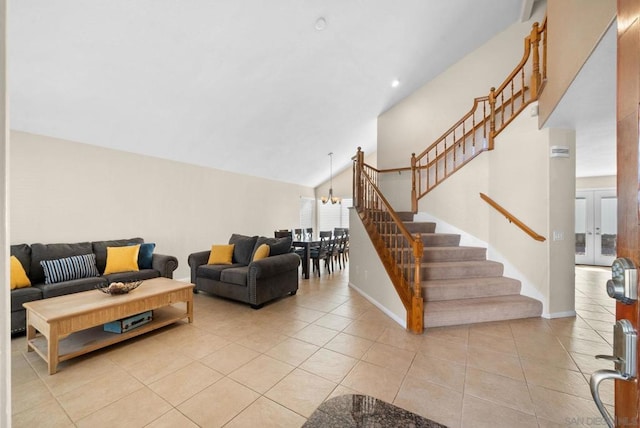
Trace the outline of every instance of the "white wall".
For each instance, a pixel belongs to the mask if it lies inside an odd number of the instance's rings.
[[[232,233],[271,236],[279,226],[299,224],[299,197],[314,197],[312,188],[253,177],[47,137],[12,131],[11,169],[10,184],[11,243],[45,243],[142,237],[148,242],[157,242],[156,252],[177,256],[180,266],[173,276],[180,279],[189,277],[188,255],[192,252],[208,249],[213,243],[226,243]]]
[[[9,154],[7,83],[6,67],[7,1],[0,0],[0,55],[0,185],[0,224],[2,224],[2,231],[0,238],[0,261],[0,275],[3,290],[0,294],[0,336],[0,382],[0,427],[11,427],[11,353],[10,330],[10,313],[9,260],[8,194],[8,152]]]

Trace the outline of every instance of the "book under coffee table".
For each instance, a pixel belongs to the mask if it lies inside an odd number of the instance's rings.
[[[186,318],[193,323],[193,284],[162,277],[144,281],[139,287],[127,294],[117,295],[109,295],[97,290],[93,290],[25,303],[27,323],[27,352],[36,351],[48,364],[49,374],[56,374],[58,363],[148,332]],[[106,332],[103,328],[104,324],[153,309],[153,321],[123,333]]]

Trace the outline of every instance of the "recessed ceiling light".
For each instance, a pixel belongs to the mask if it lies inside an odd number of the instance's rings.
[[[321,17],[317,19],[315,23],[315,29],[319,31],[321,31],[325,29],[327,25],[327,22],[325,18],[323,17]]]
[[[400,85],[400,81],[398,79],[394,79],[391,83],[391,87],[394,88],[398,87]]]

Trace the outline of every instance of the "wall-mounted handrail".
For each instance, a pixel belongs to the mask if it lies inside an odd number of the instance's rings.
[[[505,216],[509,222],[514,224],[521,229],[530,236],[537,241],[543,242],[547,239],[535,232],[520,220],[507,210],[484,193],[480,192],[480,197],[485,201],[492,207]]]

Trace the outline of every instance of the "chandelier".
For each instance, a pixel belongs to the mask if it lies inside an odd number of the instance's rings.
[[[332,204],[341,203],[340,198],[336,197],[333,196],[332,181],[332,157],[333,153],[331,152],[328,154],[330,158],[330,186],[329,193],[327,197],[323,196],[321,199],[322,203],[325,204],[330,201],[331,201]]]

